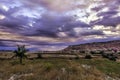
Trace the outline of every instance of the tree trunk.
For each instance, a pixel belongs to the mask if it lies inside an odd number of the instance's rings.
[[[20,57],[20,64],[22,64],[22,57]]]

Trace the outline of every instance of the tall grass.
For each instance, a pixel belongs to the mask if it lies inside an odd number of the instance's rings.
[[[25,60],[25,64],[23,65],[21,65],[17,62],[19,61],[12,60],[6,61],[8,60],[0,61],[1,66],[2,65],[0,69],[0,79],[3,80],[8,80],[11,76],[16,75],[20,76],[21,75],[29,75],[27,76],[22,76],[17,79],[26,80],[102,80],[104,77],[103,73],[94,67],[90,67],[89,69],[84,68],[81,63],[76,61],[76,60],[57,59],[50,59],[52,60],[46,59],[43,59],[39,60]],[[31,75],[28,74],[33,74]]]
[[[6,60],[0,61],[0,63],[2,66],[0,68],[0,80],[8,80],[11,76],[16,75],[22,75],[29,74],[26,76],[22,76],[17,79],[24,80],[105,80],[105,75],[109,75],[113,77],[120,77],[119,66],[120,68],[120,63],[110,61],[106,60],[89,60],[81,59],[77,60],[59,59],[43,59],[27,60],[23,60],[26,62],[24,62],[25,64],[24,65],[20,65],[17,60]],[[29,75],[30,74],[32,75]]]

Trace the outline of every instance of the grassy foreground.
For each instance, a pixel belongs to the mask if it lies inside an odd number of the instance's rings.
[[[119,80],[120,78],[120,64],[119,62],[115,62],[104,59],[93,59],[89,60],[83,59],[74,60],[62,59],[42,59],[28,60],[24,60],[24,64],[22,65],[20,65],[18,60],[17,59],[15,60],[0,60],[0,80],[113,80],[113,78],[117,80]]]

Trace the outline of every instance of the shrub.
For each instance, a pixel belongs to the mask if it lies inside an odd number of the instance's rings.
[[[42,57],[40,53],[38,53],[37,56],[38,59],[41,59]]]
[[[112,53],[105,53],[101,55],[104,57],[102,58],[106,58],[113,61],[116,61],[117,57],[117,56]]]
[[[102,54],[103,59],[104,58],[108,58],[108,54],[104,54],[106,53]]]
[[[85,51],[83,49],[82,51],[78,51],[81,53],[85,53]]]
[[[105,52],[104,51],[100,51],[99,54],[104,54]]]
[[[109,53],[105,53],[104,51],[100,51],[100,55],[101,54],[103,58],[107,58],[111,55]]]
[[[114,56],[108,56],[108,59],[114,61],[116,61],[116,57]]]
[[[96,54],[96,52],[94,51],[90,51],[91,54]]]
[[[44,65],[45,71],[50,71],[52,69],[53,65],[54,64],[49,63],[45,63]]]
[[[75,59],[79,59],[79,56],[76,56]]]
[[[86,56],[85,54],[85,59],[91,59],[93,57],[89,54],[87,54]]]
[[[79,59],[79,55],[77,53],[75,59]]]

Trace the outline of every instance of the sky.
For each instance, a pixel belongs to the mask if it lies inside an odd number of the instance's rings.
[[[104,41],[111,40],[120,40],[120,0],[0,0],[0,49],[5,49],[10,47],[14,47],[17,45],[25,45],[29,48],[39,50],[60,50],[65,48],[70,45],[83,44],[83,43],[94,42]]]

